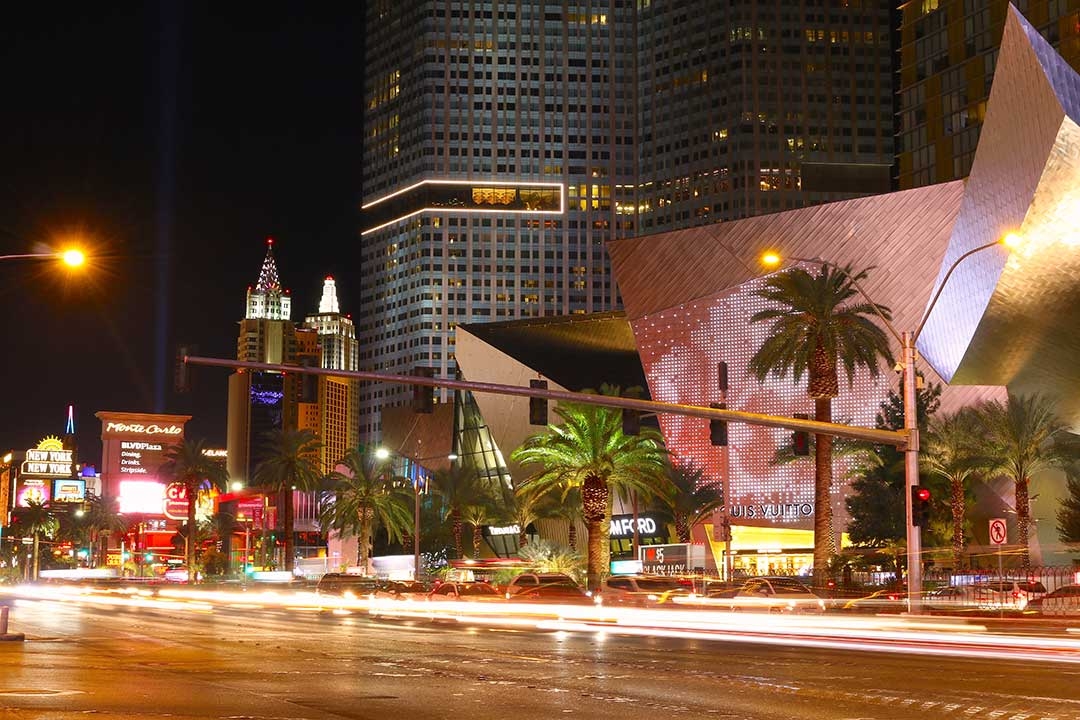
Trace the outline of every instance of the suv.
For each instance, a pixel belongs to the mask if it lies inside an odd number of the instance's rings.
[[[506,587],[506,596],[509,597],[525,590],[535,589],[536,587],[553,583],[567,583],[576,584],[570,576],[562,573],[523,573],[513,578]]]
[[[369,595],[376,592],[380,585],[376,578],[359,575],[340,573],[326,573],[319,580],[316,587],[316,593],[320,595],[330,595],[354,598]]]
[[[539,602],[553,602],[561,604],[593,604],[591,594],[585,592],[570,576],[560,573],[525,573],[514,578],[506,588],[505,598],[514,601]]]

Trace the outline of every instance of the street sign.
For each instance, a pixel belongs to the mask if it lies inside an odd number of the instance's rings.
[[[1004,545],[1007,541],[1007,527],[1005,518],[994,518],[989,520],[989,535],[990,543],[996,545]]]

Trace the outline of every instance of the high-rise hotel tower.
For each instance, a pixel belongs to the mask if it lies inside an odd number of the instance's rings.
[[[821,0],[513,0],[373,0],[366,5],[361,279],[360,368],[398,374],[425,365],[442,377],[455,371],[454,326],[465,323],[607,311],[620,306],[604,247],[609,240],[889,190],[893,127],[890,6],[875,2],[828,3]],[[361,435],[379,437],[379,408],[405,399],[406,387],[365,384],[361,402]]]

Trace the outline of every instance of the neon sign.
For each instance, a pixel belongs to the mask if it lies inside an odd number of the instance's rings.
[[[111,421],[106,424],[105,432],[116,433],[156,435],[180,435],[183,431],[183,426],[174,424],[170,425],[113,422]]]
[[[70,476],[72,472],[71,465],[73,461],[71,449],[64,449],[62,442],[54,436],[48,436],[39,443],[36,448],[28,449],[21,469],[22,475],[43,476]]]

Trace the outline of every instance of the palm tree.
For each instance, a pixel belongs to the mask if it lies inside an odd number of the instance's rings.
[[[612,487],[622,492],[637,491],[648,496],[664,490],[667,481],[664,472],[667,455],[659,432],[652,428],[642,428],[639,435],[623,435],[621,412],[601,406],[571,403],[557,405],[555,412],[563,422],[558,425],[549,425],[545,431],[530,437],[512,453],[512,459],[523,464],[533,463],[542,467],[523,482],[520,487],[530,490],[581,488],[582,513],[587,529],[587,581],[590,590],[598,590],[602,577],[602,538],[606,521],[609,517]]]
[[[196,528],[196,508],[200,492],[212,489],[224,490],[228,476],[224,464],[207,456],[204,451],[205,441],[201,439],[184,441],[167,449],[164,454],[166,460],[160,470],[162,476],[183,486],[188,503],[187,512],[187,528]],[[197,578],[196,558],[197,542],[187,541],[186,562],[191,582]]]
[[[851,386],[857,368],[864,367],[875,377],[879,374],[882,360],[892,361],[887,334],[870,318],[878,314],[888,319],[891,315],[888,308],[863,301],[850,302],[859,293],[854,284],[867,277],[867,271],[855,273],[850,267],[838,268],[823,266],[816,276],[799,267],[773,276],[755,293],[775,306],[752,315],[751,322],[772,321],[768,337],[750,360],[749,369],[762,383],[768,375],[785,376],[791,373],[797,383],[807,374],[807,393],[815,402],[815,421],[832,422],[831,403],[839,394],[838,370],[842,364]],[[815,582],[823,585],[829,560],[835,553],[835,536],[833,528],[831,504],[832,474],[832,436],[815,435],[815,489],[814,554]]]
[[[1021,566],[1026,571],[1030,566],[1029,538],[1031,521],[1030,514],[1029,485],[1032,476],[1050,467],[1065,467],[1080,458],[1080,439],[1068,432],[1067,426],[1057,416],[1053,399],[1038,393],[1026,396],[1009,393],[1007,403],[992,401],[982,406],[978,412],[979,437],[987,455],[986,464],[989,470],[1002,473],[1014,483],[1018,535],[1021,546]]]
[[[950,504],[952,519],[952,540],[954,568],[961,569],[965,563],[964,551],[965,545],[964,533],[966,501],[966,482],[977,475],[976,443],[977,439],[977,415],[973,409],[965,408],[953,414],[930,419],[927,431],[922,440],[922,450],[920,457],[924,470],[948,482],[950,490]]]
[[[28,499],[25,506],[16,510],[19,524],[22,528],[22,532],[30,534],[33,538],[32,580],[36,581],[39,576],[40,559],[39,554],[40,539],[42,535],[51,536],[59,527],[59,519],[51,506],[43,502]]]
[[[358,538],[359,565],[367,571],[372,545],[372,536],[376,526],[385,527],[391,539],[400,538],[403,532],[412,527],[412,491],[403,487],[404,478],[395,478],[388,472],[389,464],[352,447],[337,464],[345,470],[335,470],[331,475],[332,489],[325,493],[319,523],[325,532],[332,529]]]
[[[505,494],[505,505],[508,509],[507,518],[519,527],[519,536],[518,540],[519,550],[528,544],[528,537],[527,528],[540,518],[553,516],[557,511],[558,499],[551,493],[545,493],[518,487]]]
[[[443,499],[443,517],[451,519],[456,558],[463,557],[462,541],[463,517],[468,508],[486,501],[490,494],[487,484],[479,475],[474,468],[466,464],[454,464],[449,469],[436,471],[432,478],[433,489]]]
[[[294,521],[293,490],[310,491],[318,490],[321,479],[319,451],[322,445],[311,430],[275,430],[265,434],[263,445],[264,458],[254,470],[253,479],[255,485],[268,491],[278,493],[284,541],[284,569],[291,572],[295,565],[293,527]]]
[[[91,566],[106,565],[107,542],[102,542],[102,535],[107,536],[114,532],[119,532],[126,529],[126,523],[123,516],[118,510],[115,501],[110,502],[104,498],[88,491],[85,501],[85,512],[83,518],[93,549],[91,556]]]
[[[724,507],[724,502],[721,489],[715,486],[703,484],[703,470],[688,463],[673,462],[665,469],[671,486],[668,493],[661,498],[671,511],[674,519],[676,532],[680,543],[689,543],[694,528],[705,522],[713,512]]]

